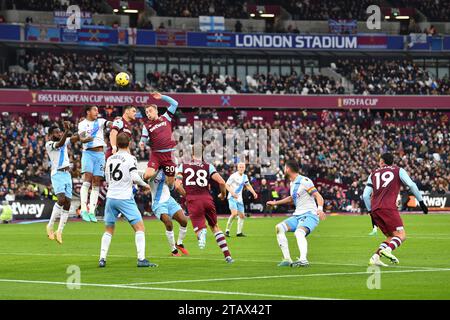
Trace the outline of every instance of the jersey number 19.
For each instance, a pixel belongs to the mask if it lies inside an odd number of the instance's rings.
[[[377,190],[381,188],[380,187],[381,181],[384,183],[381,186],[382,187],[384,188],[388,186],[390,182],[394,179],[394,173],[390,171],[386,171],[381,174],[380,172],[375,173],[376,183],[376,188]]]

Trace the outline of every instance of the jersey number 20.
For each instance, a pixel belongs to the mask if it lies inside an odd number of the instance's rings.
[[[196,179],[194,181],[193,179],[195,175],[195,171],[191,168],[187,168],[185,171],[188,175],[186,179],[186,185],[188,186],[192,186],[196,185],[202,187],[206,187],[208,184],[207,176],[207,172],[204,170],[198,170],[196,175]]]
[[[376,188],[377,190],[380,189],[380,183],[381,185],[380,179],[383,183],[381,186],[382,187],[384,188],[388,186],[390,182],[394,179],[394,173],[390,171],[386,171],[382,174],[379,172],[378,171],[375,175],[376,181]]]

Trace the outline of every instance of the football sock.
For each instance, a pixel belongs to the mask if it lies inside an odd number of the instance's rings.
[[[389,243],[388,245],[392,250],[392,251],[396,249],[402,244],[402,240],[398,237],[393,237]]]
[[[374,224],[372,232],[377,232],[377,226],[375,225]]]
[[[241,234],[243,229],[244,222],[244,218],[238,217],[238,221],[237,234]]]
[[[57,204],[59,203],[55,203],[53,207],[52,213],[49,221],[48,226],[49,228],[53,228],[55,221],[61,213],[62,209],[62,207]]]
[[[101,246],[100,259],[105,259],[106,261],[107,254],[111,243],[112,237],[111,233],[105,232],[102,237],[101,242]]]
[[[62,232],[67,222],[69,215],[69,211],[67,210],[62,210],[62,211],[58,227],[58,232]]]
[[[145,233],[142,231],[136,231],[135,234],[135,242],[137,250],[137,254],[138,260],[142,260],[145,259]]]
[[[83,183],[80,189],[80,195],[81,207],[81,211],[87,211],[87,206],[89,190],[91,185],[91,183],[87,182],[83,182]]]
[[[223,253],[225,258],[231,256],[230,252],[228,248],[226,240],[224,235],[223,232],[220,231],[214,234],[217,243]]]
[[[277,239],[278,243],[283,255],[283,258],[286,260],[292,261],[290,255],[288,244],[288,241],[285,232],[286,232],[286,228],[283,223],[282,225],[281,223],[276,226],[277,234]]]
[[[306,261],[307,259],[307,243],[306,234],[305,230],[301,229],[297,229],[295,232],[295,237],[296,235],[297,242],[300,252],[300,261]]]
[[[382,242],[379,247],[377,251],[376,250],[376,254],[378,254],[379,255],[381,250],[385,249],[390,245],[386,242]]]
[[[233,221],[235,217],[236,216],[230,216],[227,223],[226,228],[226,232],[229,232],[233,223]]]
[[[169,245],[171,249],[169,250],[173,251],[176,250],[175,243],[174,231],[167,231],[166,229],[166,236],[168,240]]]
[[[183,244],[183,241],[186,235],[187,231],[187,227],[184,227],[180,226],[179,229],[179,233],[177,243],[177,245],[179,245]]]
[[[97,206],[99,195],[100,188],[97,185],[96,187],[92,187],[91,194],[90,194],[89,213],[94,214]]]

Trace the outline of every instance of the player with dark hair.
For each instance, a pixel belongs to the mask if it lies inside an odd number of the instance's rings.
[[[62,244],[62,233],[65,225],[68,219],[72,196],[72,177],[70,173],[70,160],[68,154],[68,146],[74,143],[78,140],[78,136],[74,135],[69,138],[71,123],[65,120],[64,125],[64,132],[61,131],[58,126],[51,126],[48,132],[49,139],[45,147],[51,163],[51,180],[53,189],[57,197],[57,201],[54,206],[52,212],[49,222],[46,227],[48,238],[53,241],[55,238],[58,243]],[[55,236],[53,227],[55,220],[60,217],[59,225]]]
[[[367,209],[371,215],[374,222],[386,237],[386,240],[380,244],[379,248],[369,260],[369,265],[388,266],[380,260],[380,255],[386,257],[394,264],[398,264],[399,260],[391,252],[398,248],[406,239],[406,235],[403,223],[397,208],[397,198],[402,184],[407,185],[417,199],[424,214],[428,214],[428,208],[424,203],[420,192],[417,186],[412,180],[404,169],[394,165],[394,156],[390,153],[385,153],[380,156],[379,165],[380,167],[372,172],[368,177],[366,186],[364,190],[363,197]]]
[[[112,123],[111,130],[109,136],[109,146],[106,153],[106,159],[108,159],[111,155],[116,153],[118,149],[117,146],[117,135],[122,132],[126,133],[130,138],[132,135],[132,122],[136,121],[136,116],[137,110],[135,106],[125,106],[124,108],[122,117],[116,117]]]
[[[136,158],[129,153],[129,145],[130,139],[126,133],[120,133],[117,137],[117,145],[119,150],[107,160],[105,173],[108,186],[107,198],[105,208],[105,231],[101,240],[101,246],[99,262],[99,267],[104,268],[106,265],[107,256],[111,242],[115,229],[115,223],[120,212],[129,223],[135,232],[135,242],[137,253],[137,267],[157,267],[157,265],[148,261],[145,257],[145,250],[146,246],[145,239],[145,228],[142,217],[133,196],[133,183],[137,183],[141,187],[146,190],[150,190],[150,186],[144,182],[138,173]]]
[[[82,157],[81,161],[82,165],[81,172],[83,175],[83,183],[80,191],[81,215],[84,221],[88,221],[97,222],[95,212],[98,201],[101,186],[104,175],[105,157],[104,148],[106,147],[104,133],[104,129],[111,126],[112,122],[99,117],[99,112],[97,106],[90,106],[85,109],[85,116],[87,117],[78,124],[78,133],[83,146]],[[92,184],[92,190],[89,198],[89,190]],[[88,197],[89,199],[89,212],[87,208]]]
[[[217,220],[216,208],[212,197],[209,190],[209,186],[211,181],[218,183],[221,192],[218,199],[224,200],[226,195],[226,185],[224,180],[216,170],[214,166],[203,161],[201,158],[194,155],[192,162],[182,163],[177,169],[177,179],[175,183],[176,188],[179,193],[186,197],[186,204],[190,219],[197,236],[198,242],[200,249],[204,249],[206,245],[206,239],[207,229],[205,219],[214,234],[215,239],[223,254],[227,263],[233,263],[234,261],[231,256],[225,236],[218,225]]]
[[[291,182],[290,191],[291,195],[283,199],[279,200],[268,201],[266,205],[273,206],[293,203],[295,206],[295,210],[292,216],[280,223],[276,226],[277,240],[283,254],[283,259],[277,266],[305,267],[309,265],[307,258],[307,241],[306,237],[316,228],[319,223],[319,219],[324,220],[326,217],[323,211],[323,207],[324,201],[322,197],[315,187],[312,181],[308,178],[299,174],[300,170],[299,165],[296,160],[288,160],[285,165],[284,172],[287,177]],[[300,257],[298,261],[292,262],[290,255],[286,232],[295,232],[295,234],[300,253]]]
[[[147,180],[155,176],[159,169],[163,169],[164,173],[167,178],[166,183],[172,190],[174,184],[176,167],[173,155],[173,151],[175,151],[176,142],[172,139],[172,119],[174,116],[178,106],[178,102],[170,97],[156,92],[152,93],[153,98],[167,102],[170,104],[166,112],[160,117],[158,113],[158,107],[154,104],[148,105],[144,108],[148,119],[144,123],[140,145],[145,145],[150,139],[151,153],[147,168],[144,175],[144,179]]]

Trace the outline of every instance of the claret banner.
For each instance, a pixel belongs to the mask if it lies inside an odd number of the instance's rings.
[[[205,94],[171,93],[169,94],[180,102],[180,108],[204,107],[209,108],[281,108],[304,109],[322,109],[326,108],[337,109],[384,109],[388,108],[407,109],[450,109],[450,96],[417,96],[413,95],[405,96],[370,95],[365,96],[359,95],[279,95],[253,94]],[[0,105],[17,106],[66,106],[101,105],[118,106],[130,105],[141,106],[152,103],[160,104],[160,101],[154,100],[148,92],[102,91],[79,91],[4,89],[0,91]]]

